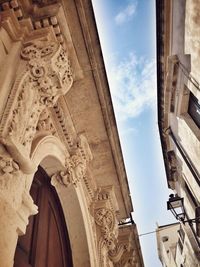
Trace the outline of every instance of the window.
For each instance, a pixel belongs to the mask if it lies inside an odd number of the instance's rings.
[[[192,118],[195,123],[198,127],[199,129],[200,127],[200,101],[190,92],[189,104],[188,108],[188,112],[189,114]]]

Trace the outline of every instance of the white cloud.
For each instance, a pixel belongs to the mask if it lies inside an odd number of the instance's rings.
[[[130,127],[122,127],[122,129],[120,129],[120,136],[126,136],[131,135],[132,136],[138,134],[138,130],[136,128]]]
[[[133,118],[139,116],[144,110],[151,109],[156,109],[156,79],[155,60],[149,60],[142,58],[137,58],[132,52],[127,59],[118,64],[117,64],[116,60],[112,60],[112,62],[107,66],[107,70],[109,82],[115,110],[118,120],[125,120],[129,118]]]
[[[119,24],[123,24],[126,21],[133,17],[136,11],[137,3],[138,2],[134,0],[115,16],[115,20],[116,24],[121,25]]]

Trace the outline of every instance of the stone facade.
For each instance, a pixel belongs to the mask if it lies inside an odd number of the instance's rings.
[[[46,171],[57,191],[67,224],[72,251],[73,263],[74,267],[102,267],[106,266],[115,267],[125,266],[142,267],[143,263],[137,231],[135,224],[119,225],[120,220],[127,221],[133,209],[116,126],[103,60],[92,8],[91,1],[87,0],[52,1],[34,0],[0,1],[0,136],[0,267],[13,267],[14,255],[19,235],[25,234],[29,216],[35,215],[38,211],[29,193],[34,175],[39,165]]]
[[[200,18],[198,1],[192,0],[187,0],[167,1],[163,0],[156,2],[157,16],[157,52],[158,90],[158,120],[164,159],[167,177],[168,185],[177,195],[184,198],[184,205],[186,213],[186,219],[193,219],[198,217],[197,209],[200,205],[200,127],[199,123],[200,119],[200,107],[199,102],[200,98],[199,71],[199,57],[200,53],[199,36],[199,22]],[[177,266],[199,266],[200,258],[200,244],[199,231],[196,226],[195,221],[188,226],[188,223],[182,226],[188,237],[189,246],[192,247],[194,261],[188,262],[184,261],[184,254],[181,265],[177,263]],[[182,245],[186,247],[187,243]]]
[[[164,267],[181,267],[183,266],[188,267],[192,266],[197,267],[199,266],[199,262],[196,257],[195,253],[191,244],[191,241],[190,230],[188,226],[181,225],[180,223],[173,223],[175,224],[168,225],[158,226],[156,231],[158,251],[159,258],[162,263]]]

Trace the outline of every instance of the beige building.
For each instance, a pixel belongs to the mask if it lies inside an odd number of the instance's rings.
[[[136,226],[130,214],[133,210],[110,94],[91,2],[90,0],[9,0],[0,2],[0,196],[0,267],[73,267],[144,267]]]
[[[198,217],[198,208],[200,205],[200,83],[200,4],[198,0],[163,0],[156,1],[157,23],[157,59],[158,93],[158,120],[162,147],[167,177],[168,185],[179,197],[183,198],[185,211],[185,220],[196,219],[192,222],[180,225],[188,238],[188,242],[183,242],[183,250],[187,243],[192,247],[192,256],[181,254],[180,257],[187,258],[180,263],[176,266],[199,266],[200,256],[200,233],[195,221]]]
[[[195,254],[193,248],[191,244],[190,237],[185,229],[182,224],[178,223],[174,223],[174,224],[159,226],[158,225],[156,233],[157,241],[158,255],[163,267],[196,267],[200,266]]]

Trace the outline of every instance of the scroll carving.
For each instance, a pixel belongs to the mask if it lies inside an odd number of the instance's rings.
[[[54,106],[59,96],[64,94],[68,91],[71,86],[73,81],[72,74],[68,58],[66,53],[62,47],[57,43],[52,42],[45,44],[41,41],[37,41],[29,46],[24,48],[21,53],[21,57],[28,62],[27,66],[29,83],[32,83],[33,90],[38,90],[39,94],[39,102],[44,105],[50,107]]]
[[[113,213],[110,209],[104,208],[100,208],[95,211],[94,219],[95,217],[95,223],[100,227],[100,231],[103,239],[103,242],[109,251],[113,251],[114,250],[116,246],[117,240],[116,238],[118,233],[117,233],[115,217]]]
[[[104,262],[102,252],[103,247],[107,249],[107,255],[109,259],[113,264],[114,267],[134,266],[135,262],[134,258],[133,239],[130,229],[126,228],[127,234],[125,231],[126,238],[121,238],[120,233],[121,229],[118,227],[115,215],[111,209],[104,207],[95,210],[94,216],[95,222],[98,227],[100,235],[99,238],[99,243],[98,245],[100,249],[100,253],[99,258],[100,256],[101,265],[99,266],[104,266]]]
[[[65,185],[66,187],[72,184],[75,186],[77,186],[78,182],[83,178],[86,172],[86,160],[81,156],[80,151],[81,150],[77,149],[76,153],[66,159],[66,165],[65,163],[66,168],[64,171],[60,171],[52,176],[51,183],[55,186],[59,183]]]
[[[75,146],[71,153],[70,157],[66,159],[65,166],[65,170],[60,171],[56,173],[52,176],[51,183],[55,186],[59,183],[63,185],[68,186],[72,183],[75,187],[81,180],[85,181],[87,167],[87,163],[92,160],[92,154],[88,143],[86,138],[82,135],[81,134],[78,138]]]
[[[70,65],[67,54],[61,46],[57,42],[35,41],[22,49],[21,54],[22,61],[20,68],[25,69],[22,75],[18,76],[11,91],[1,124],[0,133],[5,144],[10,143],[14,146],[21,145],[25,147],[28,152],[37,129],[36,128],[42,111],[47,107],[53,107],[60,96],[65,94],[71,87],[73,80]]]

